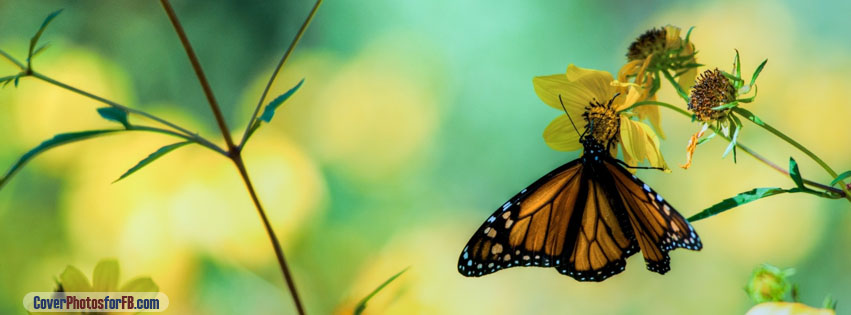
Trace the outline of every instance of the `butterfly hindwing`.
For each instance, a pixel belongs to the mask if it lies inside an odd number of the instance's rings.
[[[670,270],[670,260],[668,252],[676,248],[686,248],[692,250],[698,250],[702,249],[702,243],[691,225],[655,191],[621,166],[608,161],[603,163],[613,177],[614,185],[628,215],[630,224],[633,230],[649,270],[663,274]]]
[[[458,264],[459,272],[466,276],[481,276],[506,268],[517,266],[539,266],[548,267],[560,264],[566,242],[572,239],[568,234],[568,226],[575,208],[581,200],[581,188],[582,165],[578,159],[560,167],[541,178],[512,198],[489,217],[475,233],[462,252]]]
[[[575,243],[571,245],[572,250],[564,255],[566,263],[556,267],[559,272],[580,281],[602,281],[623,271],[626,265],[626,258],[637,252],[639,248],[631,227],[612,184],[610,176],[597,170],[593,167],[587,167],[583,179],[588,187],[581,220],[575,227]]]

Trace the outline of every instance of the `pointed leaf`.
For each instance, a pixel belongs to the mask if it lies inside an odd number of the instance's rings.
[[[796,162],[793,158],[790,157],[789,168],[790,177],[791,177],[796,184],[798,188],[804,188],[803,180]]]
[[[120,272],[120,269],[118,261],[114,259],[103,259],[95,266],[93,274],[92,283],[94,292],[112,292],[118,288],[118,284]]]
[[[753,86],[757,78],[763,69],[767,62],[767,59],[765,59],[757,68],[754,73],[750,82],[750,85]]]
[[[835,185],[846,178],[851,177],[851,170],[849,170],[838,175],[830,184],[830,186],[834,186]]]
[[[32,58],[38,55],[45,50],[50,47],[50,45],[49,43],[45,43],[34,51],[31,57]]]
[[[737,140],[738,136],[741,129],[741,125],[734,125],[734,130],[733,135],[729,144],[722,156],[722,158],[724,158],[732,151],[734,151],[735,146],[736,148]]]
[[[747,98],[745,98],[737,99],[738,102],[746,103],[750,103],[754,100],[758,93],[758,87],[753,85],[754,93],[751,97]]]
[[[735,73],[736,77],[741,78],[741,64],[739,52],[736,48],[736,55],[734,63],[735,63]]]
[[[28,54],[28,60],[34,55],[34,49],[38,41],[46,28],[50,23],[53,19],[61,13],[63,9],[60,9],[48,15],[43,22],[41,26],[35,35],[31,39]]]
[[[98,114],[103,118],[112,121],[121,123],[126,129],[130,129],[130,125],[128,119],[128,113],[124,110],[119,108],[113,107],[103,107],[97,109]]]
[[[690,41],[690,36],[695,27],[696,26],[691,26],[688,30],[685,37],[684,41],[687,43],[691,42]]]
[[[300,88],[304,81],[303,78],[298,84],[283,94],[282,94],[276,98],[266,106],[263,113],[259,119],[268,123],[270,122],[274,115],[277,108],[286,100]]]
[[[758,125],[763,126],[766,124],[759,118],[754,114],[748,110],[741,107],[734,107],[733,110],[735,112],[750,120]]]
[[[721,111],[727,109],[732,108],[738,105],[738,101],[735,101],[718,106],[717,106],[710,109],[717,111]]]
[[[105,130],[94,130],[59,134],[50,139],[43,142],[23,155],[21,157],[7,172],[0,180],[0,190],[6,184],[13,175],[23,167],[26,163],[37,155],[45,151],[61,145],[84,140],[117,132],[127,131],[123,129],[107,129]]]
[[[184,141],[164,146],[159,149],[138,163],[130,169],[123,174],[116,180],[113,183],[117,182],[126,177],[137,171],[164,155],[180,147],[190,143],[190,141]]]
[[[354,315],[360,315],[366,308],[367,302],[386,286],[397,278],[409,269],[411,267],[407,267],[399,272],[388,279],[374,290],[357,304],[354,310]]]
[[[692,222],[707,218],[723,212],[749,202],[757,200],[766,197],[788,192],[790,191],[779,188],[754,188],[756,189],[741,193],[733,197],[724,200],[692,216],[688,218],[688,221]]]

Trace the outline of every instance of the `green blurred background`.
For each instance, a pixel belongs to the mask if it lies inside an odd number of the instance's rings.
[[[705,244],[702,252],[672,251],[672,271],[663,276],[646,271],[639,255],[630,258],[626,272],[602,283],[581,283],[545,268],[514,269],[481,278],[464,278],[456,272],[457,255],[478,225],[509,197],[551,169],[579,155],[549,150],[540,134],[557,112],[540,102],[531,87],[532,76],[563,73],[568,64],[616,72],[625,61],[626,46],[647,28],[669,24],[695,29],[692,35],[701,64],[729,68],[737,48],[748,75],[766,57],[770,61],[760,77],[758,102],[745,106],[811,149],[840,172],[851,168],[848,131],[851,54],[849,2],[741,1],[609,1],[597,2],[531,1],[501,4],[490,1],[326,1],[271,92],[278,95],[305,77],[304,86],[252,140],[245,152],[247,165],[281,240],[310,314],[349,313],[356,302],[385,279],[409,265],[411,269],[371,301],[367,313],[424,314],[516,313],[741,314],[752,305],[742,290],[753,268],[763,262],[796,269],[802,301],[817,306],[828,293],[839,299],[839,314],[851,301],[851,278],[846,275],[851,253],[851,207],[841,200],[820,200],[808,195],[782,195],[762,200],[694,224]],[[110,183],[143,157],[175,139],[138,133],[103,138],[53,150],[35,159],[0,194],[0,314],[22,314],[21,298],[28,292],[53,290],[55,277],[69,264],[89,274],[100,258],[116,257],[122,265],[122,280],[149,274],[170,298],[170,314],[294,313],[269,242],[235,169],[229,161],[197,146],[181,148],[121,182]],[[29,39],[48,12],[66,8],[41,39],[53,45],[33,63],[38,71],[109,99],[164,116],[221,143],[219,132],[183,51],[160,5],[154,1],[41,1],[3,0],[0,4],[0,47],[23,60]],[[204,66],[233,133],[239,137],[273,67],[313,4],[307,1],[173,1]],[[0,90],[0,166],[8,167],[23,153],[56,133],[115,126],[97,116],[98,103],[34,79]],[[737,193],[757,187],[792,187],[792,181],[748,157],[720,159],[726,144],[718,138],[699,149],[691,170],[639,171],[640,176],[687,216]],[[831,178],[802,154],[747,122],[739,140],[784,166],[790,155],[798,159],[805,177],[825,183]],[[671,166],[684,163],[687,139],[699,126],[663,108],[663,153]],[[676,102],[674,91],[664,85],[659,99]],[[1,62],[0,76],[17,73],[11,63]]]

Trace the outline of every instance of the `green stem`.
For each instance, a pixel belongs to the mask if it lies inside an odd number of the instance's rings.
[[[804,153],[822,167],[832,178],[836,178],[838,175],[832,168],[819,157],[801,144],[778,130],[772,126],[753,115],[749,115],[737,108],[732,109],[738,114],[744,117],[790,144],[799,150]],[[847,200],[851,201],[851,193],[844,182],[840,181],[839,183],[841,188],[845,192]]]
[[[668,71],[667,69],[664,69],[661,71],[666,78],[671,84],[675,89],[680,97],[688,103],[689,101],[689,97],[687,93],[682,88],[678,83]]]
[[[284,65],[305,32],[308,26],[312,20],[323,0],[317,0],[311,11],[294,38],[291,42],[289,47],[280,60],[267,83],[253,112],[238,147],[241,151],[251,134],[251,130],[257,118],[257,116],[274,81],[283,65]]]
[[[20,68],[24,74],[22,76],[31,76],[46,82],[105,104],[112,107],[120,109],[129,113],[145,117],[169,127],[180,132],[173,134],[197,143],[223,155],[227,156],[227,152],[203,137],[180,126],[152,114],[125,106],[118,103],[93,94],[88,92],[58,81],[38,72],[27,70],[26,66],[4,51],[0,49],[0,55]]]
[[[788,176],[789,172],[785,169],[774,163],[769,160],[748,147],[737,141],[736,146],[740,149],[759,161],[775,170]],[[654,105],[664,107],[675,111],[687,117],[693,116],[687,111],[674,105],[668,103],[656,101],[642,101],[637,103],[624,110],[629,110],[641,106]],[[804,178],[804,183],[805,183],[811,186],[830,191],[842,197],[846,197],[849,195],[845,191],[826,185],[818,183]],[[713,127],[714,132],[729,142],[732,140],[728,137],[723,135],[720,131]]]
[[[162,5],[176,32],[186,52],[204,92],[220,129],[227,144],[227,156],[236,166],[257,210],[274,250],[280,267],[298,313],[304,315],[304,308],[295,285],[295,281],[289,268],[279,241],[263,208],[247,172],[240,150],[234,143],[212,90],[195,53],[169,0],[160,0]]]

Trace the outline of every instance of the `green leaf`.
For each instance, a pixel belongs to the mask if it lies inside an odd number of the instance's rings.
[[[128,118],[128,113],[124,110],[119,108],[113,107],[103,107],[97,109],[98,114],[103,118],[112,121],[121,123],[127,130],[131,127]]]
[[[259,119],[268,123],[270,122],[274,115],[277,108],[286,100],[298,90],[305,80],[303,78],[298,84],[286,92],[282,94],[269,103],[265,108],[263,113]]]
[[[851,170],[849,170],[838,175],[830,184],[830,186],[834,186],[835,185],[846,178],[851,177]]]
[[[757,78],[763,69],[767,62],[767,59],[765,59],[757,68],[753,74],[752,78],[750,82],[750,85],[753,86]]]
[[[354,310],[354,315],[360,315],[366,308],[367,302],[386,286],[397,278],[409,269],[411,267],[407,267],[399,272],[388,279],[374,290],[357,304]]]
[[[753,86],[754,92],[753,96],[746,98],[737,99],[738,102],[746,103],[750,103],[754,100],[758,93],[758,88],[757,86]]]
[[[735,68],[735,73],[736,77],[741,78],[741,64],[739,52],[737,49],[735,49],[736,53],[734,64]],[[738,89],[738,85],[736,88]]]
[[[37,155],[50,149],[66,144],[84,140],[126,130],[122,129],[106,129],[104,130],[94,130],[59,134],[50,139],[43,142],[23,155],[7,172],[0,180],[0,190],[8,182],[11,177],[15,174],[29,161]]]
[[[718,134],[714,132],[708,136],[704,138],[698,140],[697,145],[699,145],[707,141],[708,141],[713,138]]]
[[[688,43],[690,42],[690,36],[695,27],[696,26],[691,26],[688,30],[686,35],[685,38],[685,42]]]
[[[180,147],[190,143],[190,141],[184,141],[164,146],[159,149],[138,163],[119,177],[113,183],[117,182],[121,180],[142,168],[146,166],[157,159],[170,152]]]
[[[735,151],[734,148],[736,147],[737,139],[741,129],[741,126],[739,125],[734,124],[733,126],[734,130],[733,135],[729,144],[722,156],[722,158],[725,158],[731,151]]]
[[[725,199],[722,201],[688,218],[688,221],[692,222],[707,218],[744,204],[753,201],[766,197],[788,192],[790,191],[779,188],[756,188],[749,191],[741,193],[733,197]]]
[[[790,177],[791,177],[796,184],[798,188],[804,189],[804,185],[803,180],[798,167],[797,162],[793,159],[795,158],[790,157],[789,168]]]
[[[750,120],[758,125],[763,126],[765,125],[763,121],[754,114],[748,110],[741,107],[737,107],[733,108],[734,113],[735,112]]]
[[[829,294],[824,299],[822,308],[827,309],[836,310],[837,303],[838,301]]]
[[[732,101],[732,102],[717,106],[710,109],[717,111],[721,111],[727,109],[732,108],[738,105],[738,101]]]
[[[55,17],[59,15],[62,11],[62,8],[48,15],[43,22],[41,26],[35,35],[31,38],[29,47],[28,56],[28,62],[34,54],[34,49],[38,41],[46,28]]]
[[[663,74],[669,82],[675,89],[682,99],[683,98],[687,103],[689,100],[689,96],[675,80],[667,70],[663,70],[662,72]]]
[[[50,44],[48,43],[46,43],[41,46],[34,51],[31,57],[32,58],[38,55],[42,52],[48,48],[49,48]]]

